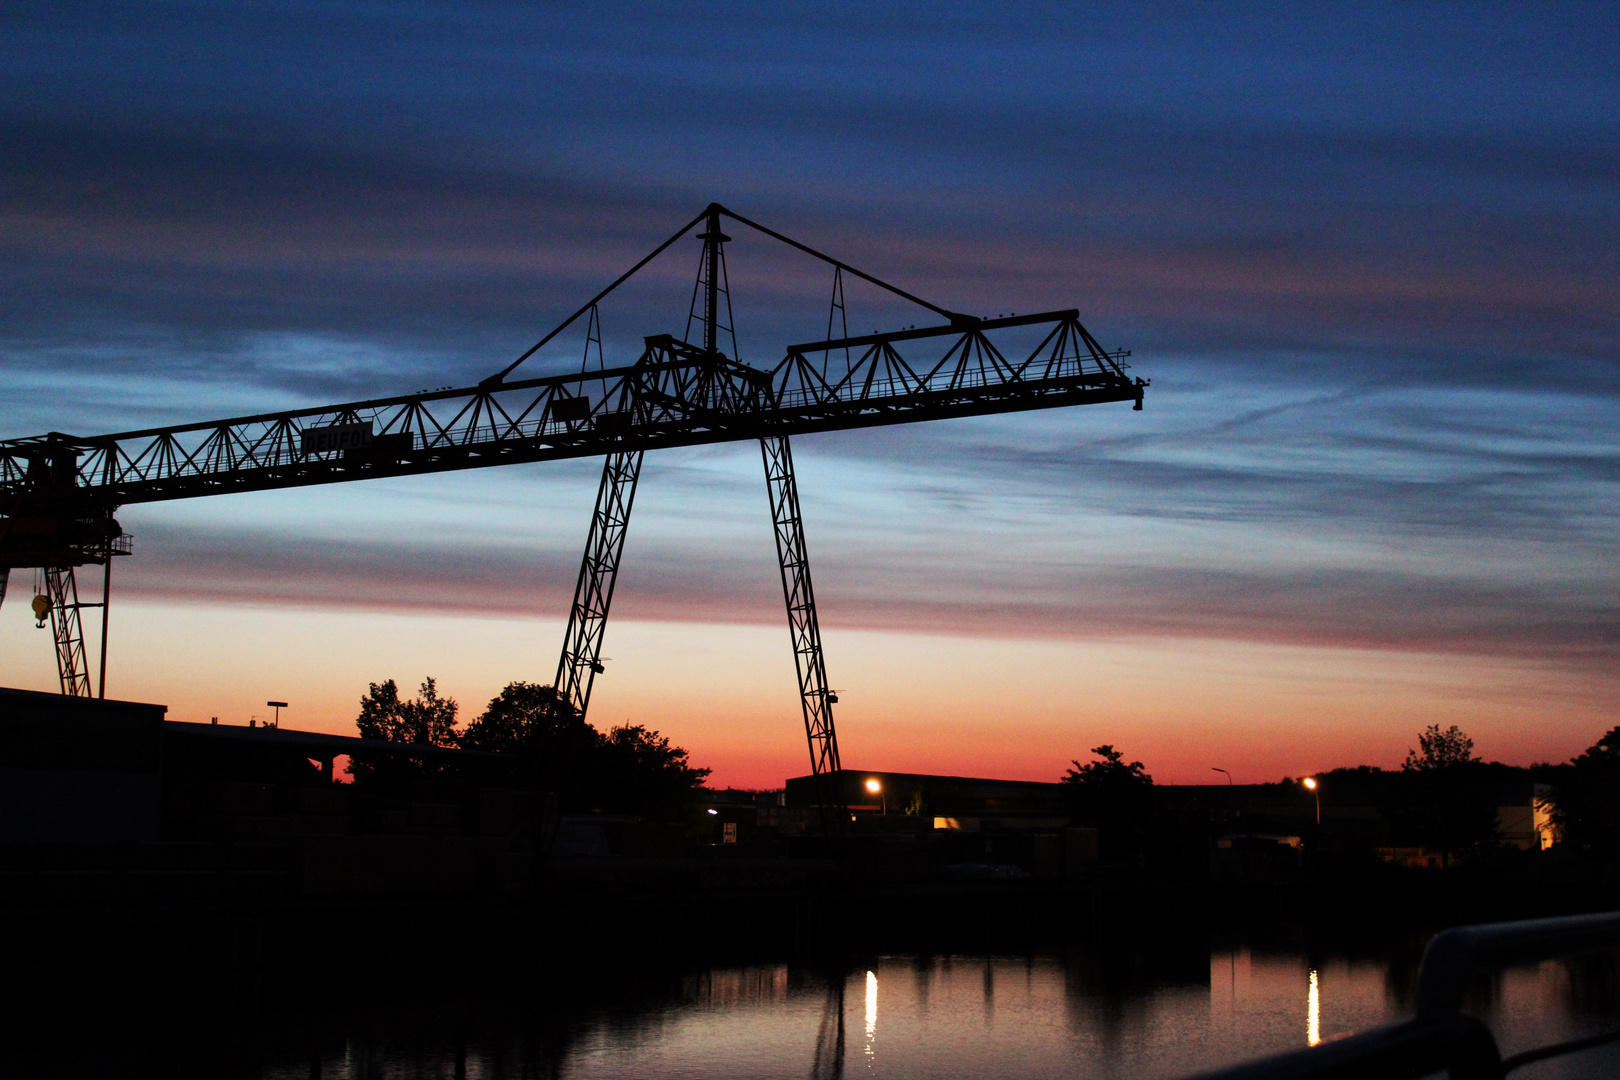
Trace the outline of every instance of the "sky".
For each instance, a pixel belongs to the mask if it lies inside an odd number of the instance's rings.
[[[793,443],[840,743],[849,767],[1051,780],[1107,742],[1166,782],[1261,781],[1359,763],[1396,767],[1427,725],[1462,725],[1485,757],[1521,764],[1570,758],[1620,721],[1620,366],[1620,12],[1607,5],[929,5],[332,3],[8,5],[0,13],[0,439],[58,430],[86,435],[473,383],[501,368],[713,200],[950,309],[985,314],[1075,307],[1092,333],[1152,383],[1140,414],[1124,403],[802,437]],[[123,508],[136,553],[114,568],[108,696],[168,703],[171,718],[245,723],[282,699],[287,726],[348,733],[368,682],[436,678],[470,721],[509,680],[551,681],[600,471],[590,459]],[[772,787],[808,768],[758,447],[735,445],[657,452],[644,466],[590,718],[599,726],[639,721],[668,734],[722,785]],[[765,366],[825,330],[830,281],[822,268],[739,234],[727,253],[742,359]],[[632,363],[646,334],[683,332],[700,242],[684,240],[602,309],[606,362]],[[51,645],[28,611],[29,572],[17,571],[0,614],[0,684],[53,690]],[[923,321],[869,290],[850,288],[852,333]],[[520,371],[577,369],[583,340],[565,333]]]

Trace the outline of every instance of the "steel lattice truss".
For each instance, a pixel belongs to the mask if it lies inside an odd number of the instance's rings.
[[[80,603],[76,579],[71,569],[51,568],[44,572],[46,593],[50,601],[49,617],[58,655],[58,668],[64,675],[63,693],[69,696],[89,697],[91,693],[90,678],[85,650],[80,609],[87,606],[102,606]]]
[[[602,671],[601,652],[612,598],[644,454],[640,451],[615,452],[606,459],[581,570],[577,583],[554,685],[558,697],[570,704],[581,718],[587,714],[594,677]]]
[[[1141,401],[1146,382],[1126,376],[1120,353],[1105,353],[1070,310],[793,345],[773,370],[760,370],[663,334],[648,338],[643,356],[632,366],[574,375],[547,377],[85,438],[58,434],[0,442],[0,513],[50,488],[83,504],[106,506],[640,450],[1111,401]],[[1040,344],[1026,355],[1007,356],[995,343],[998,331],[1031,326],[1050,327]]]
[[[107,580],[100,606],[79,603],[72,568],[129,553],[129,543],[112,514],[125,504],[577,457],[604,456],[603,476],[554,684],[559,697],[584,717],[595,676],[603,671],[601,650],[643,455],[653,449],[747,439],[760,439],[808,745],[825,830],[842,832],[845,812],[831,690],[827,679],[790,443],[796,434],[1095,403],[1132,401],[1140,410],[1147,382],[1126,375],[1122,352],[1105,352],[1070,310],[984,320],[946,310],[713,204],[498,374],[472,387],[85,438],[58,433],[0,443],[0,596],[11,566],[46,567],[63,693],[90,693],[79,608],[102,607],[102,694],[105,690]],[[738,360],[720,224],[725,216],[835,267],[827,340],[791,346],[772,368],[756,368]],[[628,367],[507,381],[516,368],[575,321],[586,318],[586,357],[593,341],[602,357],[597,303],[700,223],[704,251],[685,334],[647,337],[641,358]],[[943,318],[941,325],[833,339],[834,316],[844,321],[844,275],[866,281]],[[1010,339],[1027,343],[1044,330],[1033,349],[1014,351]],[[690,341],[694,325],[702,330],[702,345]]]
[[[828,684],[789,437],[762,438],[761,447],[799,689],[813,775],[819,779],[818,804],[824,833],[843,832],[844,807],[841,792],[824,778],[835,777],[842,770],[831,706],[838,701]],[[828,820],[828,810],[836,809],[836,822]]]

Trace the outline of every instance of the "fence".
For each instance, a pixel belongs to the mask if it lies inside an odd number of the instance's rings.
[[[1471,979],[1480,972],[1520,964],[1534,963],[1579,953],[1620,947],[1620,912],[1466,927],[1443,931],[1430,942],[1422,957],[1417,994],[1417,1015],[1411,1021],[1368,1031],[1313,1047],[1201,1075],[1197,1080],[1403,1080],[1445,1072],[1454,1080],[1499,1080],[1520,1066],[1620,1040],[1620,1029],[1523,1052],[1503,1059],[1492,1034],[1482,1022],[1461,1012]]]

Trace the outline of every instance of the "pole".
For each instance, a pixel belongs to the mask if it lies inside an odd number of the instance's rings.
[[[98,699],[105,699],[106,668],[108,644],[108,622],[110,614],[110,574],[113,558],[110,539],[105,552],[102,607],[103,615],[101,634],[99,670],[98,681]]]
[[[717,348],[718,275],[721,235],[719,224],[719,207],[713,203],[709,209],[708,240],[706,247],[707,263],[705,349],[712,354]]]

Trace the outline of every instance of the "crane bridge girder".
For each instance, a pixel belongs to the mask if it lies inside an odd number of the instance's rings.
[[[753,368],[663,334],[647,338],[643,356],[632,366],[83,438],[59,434],[0,442],[0,514],[25,514],[29,503],[41,498],[100,507],[530,462],[960,417],[1107,402],[1141,403],[1147,383],[1124,374],[1120,353],[1104,353],[1071,310],[1010,318],[795,345],[772,370]],[[1022,326],[1049,327],[1039,347],[1025,356],[1008,358],[994,345],[995,332]],[[918,357],[916,345],[944,340],[944,356]],[[847,348],[863,350],[845,365],[818,358]],[[40,459],[66,466],[38,469]]]

